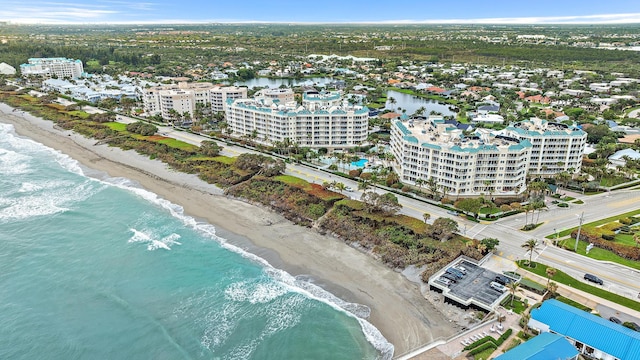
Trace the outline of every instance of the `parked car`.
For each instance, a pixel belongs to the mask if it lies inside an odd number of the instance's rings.
[[[464,274],[460,271],[456,269],[451,267],[446,270],[446,272],[455,275],[457,278],[462,279],[464,276]]]
[[[603,285],[603,280],[594,275],[590,274],[585,274],[584,277],[585,280],[596,283],[600,285]]]
[[[634,322],[624,322],[623,325],[635,331],[639,331],[640,333],[640,325]]]
[[[443,277],[449,280],[453,283],[456,283],[458,279],[455,275],[448,273],[445,272],[441,277]]]
[[[457,265],[453,267],[454,269],[458,270],[464,274],[465,276],[467,273],[466,267],[465,269],[464,267],[460,265]]]
[[[494,282],[496,282],[502,285],[506,285],[514,281],[514,280],[506,276],[502,275],[497,275],[494,280]]]
[[[491,288],[498,291],[503,292],[504,292],[508,289],[505,286],[496,282],[491,282],[490,285]]]
[[[609,320],[610,321],[617,324],[622,324],[621,320],[615,317],[610,317]]]
[[[439,282],[447,286],[448,286],[453,282],[449,279],[441,276],[435,281],[438,282]]]

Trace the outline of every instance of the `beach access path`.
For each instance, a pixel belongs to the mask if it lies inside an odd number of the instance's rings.
[[[201,181],[197,176],[174,171],[158,160],[152,160],[133,151],[126,151],[104,145],[95,145],[96,141],[71,132],[54,127],[53,122],[38,118],[0,103],[0,122],[13,124],[18,134],[25,136],[68,155],[90,169],[89,174],[97,177],[104,173],[112,177],[124,177],[136,182],[146,189],[184,208],[186,214],[208,221],[219,229],[219,234],[230,242],[266,259],[274,266],[285,270],[294,275],[308,276],[313,282],[346,301],[367,305],[371,310],[369,320],[395,348],[395,354],[403,354],[432,342],[436,339],[449,337],[456,332],[452,323],[424,298],[417,285],[368,255],[349,246],[339,239],[322,235],[311,229],[295,225],[278,214],[263,208],[224,196],[219,188]]]

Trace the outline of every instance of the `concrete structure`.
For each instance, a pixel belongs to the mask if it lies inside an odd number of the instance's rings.
[[[495,360],[548,360],[552,359],[569,360],[577,360],[579,353],[575,347],[562,336],[545,332],[510,350],[495,358]]]
[[[16,73],[16,69],[12,66],[3,62],[1,63],[0,64],[0,74],[3,75],[15,75]]]
[[[536,118],[512,124],[501,132],[505,136],[527,141],[532,144],[531,155],[527,170],[532,175],[537,175],[545,177],[550,177],[564,171],[575,173],[581,171],[582,159],[587,142],[587,133],[575,126],[570,126],[560,123],[551,122]]]
[[[151,116],[159,114],[166,119],[171,119],[172,110],[180,114],[187,114],[192,118],[196,109],[196,104],[208,105],[208,109],[213,112],[221,112],[225,110],[226,100],[231,99],[246,98],[247,94],[247,87],[241,87],[215,85],[211,83],[193,83],[181,82],[177,84],[164,85],[145,89],[143,97],[144,109],[145,113]]]
[[[434,178],[442,192],[450,196],[477,196],[481,194],[514,195],[524,191],[527,171],[532,146],[529,141],[501,135],[495,135],[484,129],[477,129],[473,135],[464,135],[463,131],[445,123],[441,118],[430,118],[423,121],[395,121],[391,128],[391,151],[397,161],[396,170],[403,182],[414,184],[419,179],[426,180]]]
[[[293,99],[293,92],[289,89],[277,89],[259,92],[254,99],[228,99],[226,117],[229,128],[234,136],[252,136],[258,142],[270,144],[283,141],[287,139],[300,145],[309,147],[346,148],[357,146],[366,140],[368,133],[369,110],[365,106],[351,105],[343,98],[339,92],[308,93],[303,96],[302,105],[298,105]]]
[[[75,79],[81,77],[83,73],[83,65],[81,60],[76,60],[64,58],[28,58],[28,64],[20,64],[20,70],[23,77],[34,76],[45,78],[57,77],[61,79],[66,78],[71,78]]]
[[[611,360],[640,359],[640,333],[587,312],[552,299],[544,302],[539,308],[532,310],[528,326],[533,329],[540,332],[549,332],[561,335],[574,345],[580,353],[596,359]]]

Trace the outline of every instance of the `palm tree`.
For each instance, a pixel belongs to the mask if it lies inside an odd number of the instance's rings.
[[[415,183],[416,187],[417,185],[421,193],[421,188],[423,187],[426,182],[425,180],[421,178],[417,178],[414,183]]]
[[[369,188],[370,188],[370,184],[369,181],[363,180],[358,183],[358,190],[360,190],[366,193]]]
[[[426,224],[428,221],[431,217],[432,216],[428,213],[424,213],[423,216],[423,218],[425,222]]]
[[[559,285],[555,282],[550,282],[547,288],[548,288],[548,290],[553,296],[557,292],[558,286]]]
[[[548,288],[550,283],[550,279],[556,274],[557,270],[557,269],[550,267],[549,266],[546,270],[546,274],[548,278],[547,287]]]
[[[510,305],[512,309],[513,307],[513,301],[515,297],[515,295],[518,290],[519,286],[519,282],[517,282],[513,281],[515,282],[510,282],[507,284],[507,288],[509,291],[511,295],[511,300]]]
[[[346,185],[344,183],[340,182],[339,182],[334,185],[334,188],[340,192],[341,193],[346,189]]]
[[[526,249],[529,254],[529,262],[528,264],[530,268],[532,263],[532,258],[534,253],[538,254],[538,247],[539,243],[537,239],[531,239],[527,240],[524,244],[521,245],[521,247]]]
[[[432,177],[430,177],[426,182],[426,184],[429,189],[430,193],[434,196],[436,195],[438,189],[438,185],[436,180]]]

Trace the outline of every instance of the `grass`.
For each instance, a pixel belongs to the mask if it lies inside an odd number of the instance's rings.
[[[496,349],[494,348],[489,348],[475,355],[474,354],[474,359],[478,360],[483,359],[481,360],[485,360],[489,359]]]
[[[600,185],[604,187],[610,187],[618,185],[625,183],[629,181],[630,180],[625,177],[619,176],[614,176],[610,177],[603,177],[600,181]]]
[[[504,349],[505,352],[510,350],[521,344],[522,342],[520,339],[516,337],[517,338],[512,339],[510,343]]]
[[[640,214],[640,209],[603,219],[594,222],[588,223],[583,225],[583,227],[594,227],[605,224],[610,222],[619,220],[628,217],[634,216]],[[570,235],[572,231],[577,229],[577,226],[572,228],[563,230],[558,233],[558,237],[564,237]],[[545,237],[549,239],[555,238],[556,234],[555,233],[548,235]]]
[[[505,299],[501,304],[505,309],[512,309],[515,313],[520,314],[526,310],[528,306],[525,302],[521,301],[520,297],[515,297],[515,298],[512,303],[511,299],[513,295],[508,295]]]
[[[562,296],[556,296],[555,299],[559,301],[587,312],[591,312],[593,310],[592,309],[586,306],[575,301]]]
[[[572,277],[560,270],[556,269],[556,273],[552,280],[558,283],[561,283],[596,296],[616,303],[637,311],[640,311],[640,303],[634,300],[610,292],[598,287],[587,284]],[[546,278],[546,272],[547,266],[539,263],[533,262],[534,267],[532,268],[524,264],[528,261],[522,260],[516,262],[521,268]]]
[[[573,204],[584,204],[584,201],[580,200],[575,200],[577,201],[573,201]]]
[[[126,124],[115,122],[107,122],[109,123],[105,123],[105,125],[113,130],[122,132],[126,131]]]
[[[67,114],[82,119],[88,119],[90,116],[90,114],[84,111],[79,110],[75,110],[73,111],[68,111]]]
[[[499,208],[495,207],[484,207],[480,209],[478,213],[481,214],[495,214],[501,212],[501,211]]]
[[[583,241],[578,241],[578,249],[577,253],[587,257],[592,258],[598,260],[614,262],[623,265],[636,269],[640,270],[640,263],[636,261],[631,260],[621,257],[614,253],[610,251],[596,247],[593,247],[587,255],[586,250],[587,242]],[[573,250],[575,246],[575,239],[571,238],[560,241],[559,245],[567,248]]]
[[[200,148],[199,147],[182,141],[170,138],[164,138],[156,141],[156,142],[167,145],[167,146],[178,149],[186,151],[194,152],[198,150]]]

